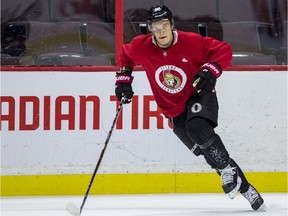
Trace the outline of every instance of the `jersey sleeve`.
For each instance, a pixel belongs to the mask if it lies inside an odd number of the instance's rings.
[[[232,50],[230,44],[227,43],[222,41],[219,41],[211,37],[204,37],[203,40],[204,40],[206,56],[206,61],[209,62],[215,62],[219,65],[220,65],[222,69],[224,69],[230,65],[232,61]]]
[[[133,58],[134,54],[133,43],[127,43],[129,44],[124,44],[121,49],[117,63],[120,67],[127,66],[133,69],[135,65],[135,62]]]

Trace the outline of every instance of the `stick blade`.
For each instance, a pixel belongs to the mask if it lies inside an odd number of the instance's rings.
[[[69,202],[69,203],[66,204],[66,209],[71,215],[76,216],[80,216],[80,209],[75,206],[74,204]]]

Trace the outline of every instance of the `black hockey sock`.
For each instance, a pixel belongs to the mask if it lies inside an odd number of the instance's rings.
[[[183,144],[184,142],[185,146],[187,146],[188,149],[192,149],[195,144],[187,135],[186,129],[184,124],[183,126],[179,126],[173,129],[174,134],[176,134],[176,135],[182,142]]]
[[[196,118],[192,118],[191,120],[187,121],[185,127],[186,125],[187,134],[190,138],[192,140],[199,145],[203,153],[208,164],[214,164],[217,169],[223,169],[229,165],[229,155],[222,141],[219,136],[215,133],[214,129],[209,121],[210,120],[208,120],[204,118],[198,117]]]
[[[205,158],[207,157],[216,167],[218,169],[223,169],[229,165],[230,157],[229,159],[229,154],[226,149],[220,138],[216,133],[208,142],[203,145],[200,146],[205,156]]]
[[[173,129],[173,131],[177,136],[185,145],[189,150],[193,152],[194,155],[198,156],[203,154],[198,144],[197,144],[190,139],[187,134],[185,126],[183,125],[184,126],[179,126]]]

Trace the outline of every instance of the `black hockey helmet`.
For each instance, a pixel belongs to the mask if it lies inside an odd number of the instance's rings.
[[[165,5],[159,5],[155,7],[150,7],[152,8],[148,11],[148,15],[147,20],[149,26],[152,22],[155,22],[163,20],[168,20],[170,21],[172,25],[174,25],[174,21],[172,13]]]

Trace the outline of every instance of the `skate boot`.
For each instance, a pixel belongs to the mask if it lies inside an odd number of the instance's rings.
[[[250,184],[249,183],[249,187],[247,191],[241,194],[250,202],[250,203],[253,210],[257,211],[265,211],[267,209],[264,203],[264,202],[263,198],[262,198],[257,190]]]
[[[235,197],[241,185],[242,181],[240,177],[239,176],[238,171],[236,167],[231,167],[229,164],[227,167],[219,171],[221,175],[222,181],[222,187],[225,193],[228,194],[229,198],[232,199]]]

